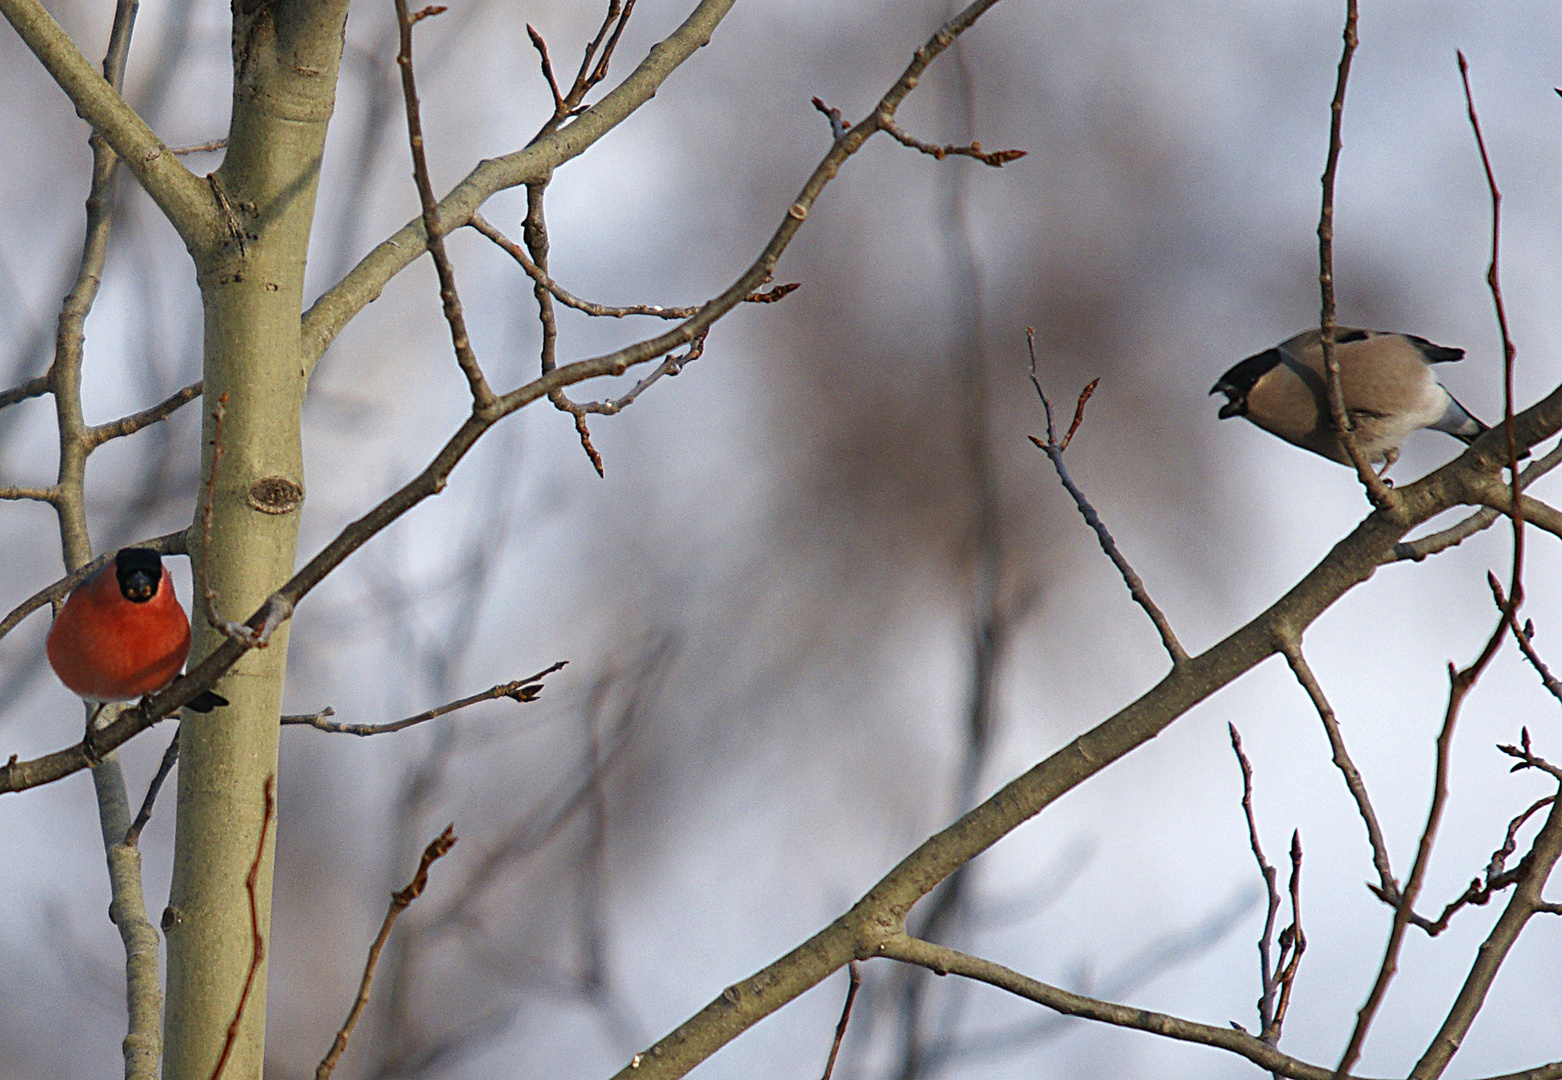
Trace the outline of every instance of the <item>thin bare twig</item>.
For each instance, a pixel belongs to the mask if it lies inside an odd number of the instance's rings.
[[[95,447],[112,439],[130,435],[167,418],[183,406],[201,395],[204,381],[198,380],[173,394],[157,405],[114,421],[87,429],[87,435],[91,445]]]
[[[1506,861],[1516,849],[1518,830],[1539,810],[1554,803],[1557,795],[1549,795],[1541,798],[1509,822],[1503,844],[1495,850],[1484,872],[1484,882],[1481,877],[1473,879],[1465,892],[1445,906],[1441,915],[1435,922],[1419,916],[1413,916],[1412,923],[1434,938],[1447,928],[1453,915],[1467,905],[1484,906],[1496,892],[1503,890],[1519,881],[1524,868],[1523,863],[1512,869],[1506,868]],[[1510,747],[1499,747],[1512,756],[1523,756]],[[1526,754],[1528,750],[1528,738],[1525,730],[1524,736]],[[1528,767],[1527,763],[1522,763],[1514,769]]]
[[[1509,902],[1480,946],[1465,980],[1441,1027],[1410,1074],[1411,1080],[1434,1080],[1443,1073],[1471,1027],[1504,960],[1526,923],[1536,913],[1556,911],[1557,906],[1544,901],[1541,893],[1562,851],[1562,800],[1553,800],[1548,816],[1519,867],[1519,875]],[[1562,771],[1530,753],[1526,731],[1518,768],[1538,767],[1561,780]]]
[[[1400,888],[1393,874],[1386,844],[1364,783],[1346,748],[1336,715],[1303,653],[1299,641],[1289,636],[1282,636],[1279,646],[1295,676],[1311,699],[1320,717],[1330,743],[1334,763],[1341,773],[1364,821],[1373,855],[1373,862],[1379,876],[1377,894],[1391,904],[1397,902]]]
[[[487,690],[394,722],[379,724],[349,724],[333,721],[334,711],[326,708],[315,714],[282,716],[280,724],[309,726],[325,732],[367,736],[398,731],[437,718],[478,703],[506,697],[519,703],[535,702],[543,689],[542,678],[563,668],[569,661],[560,661],[524,679],[496,685]]]
[[[179,732],[177,728],[166,749],[140,808],[134,820],[124,836],[123,845],[134,848],[138,845],[140,835],[150,820],[153,806],[163,784],[177,761],[179,750]]]
[[[555,105],[555,116],[565,111],[564,99],[553,71],[551,60],[545,40],[542,36],[529,22],[525,27],[530,40],[540,56],[542,73],[550,89]]]
[[[1303,855],[1298,830],[1294,830],[1290,849],[1291,871],[1288,888],[1292,912],[1292,924],[1280,933],[1278,941],[1280,949],[1277,965],[1279,969],[1277,981],[1281,991],[1271,1024],[1261,1034],[1260,1038],[1274,1046],[1278,1043],[1291,998],[1301,958],[1306,948],[1306,938],[1301,925],[1300,912],[1300,886]]]
[[[1027,151],[1015,149],[995,151],[983,151],[979,142],[973,141],[965,145],[938,145],[918,139],[906,132],[892,121],[883,121],[881,127],[901,144],[941,160],[948,156],[967,156],[995,168],[1027,156]]]
[[[1233,723],[1227,725],[1233,750],[1238,760],[1243,780],[1243,791],[1241,804],[1249,831],[1250,846],[1265,884],[1267,900],[1266,917],[1258,947],[1260,955],[1261,993],[1257,1003],[1260,1019],[1260,1038],[1270,1030],[1275,1014],[1274,1005],[1277,988],[1272,965],[1271,944],[1281,900],[1277,882],[1277,871],[1267,860],[1262,849],[1252,803],[1253,785],[1253,772],[1251,764],[1243,749],[1239,732]]]
[[[590,302],[576,296],[553,279],[533,262],[524,249],[506,236],[479,213],[474,213],[468,224],[512,257],[532,279],[565,305],[593,317],[623,318],[629,316],[645,316],[671,320],[688,319],[701,309],[692,306],[628,305],[614,306]],[[759,304],[774,303],[799,288],[801,283],[791,282],[754,292],[743,298],[742,302]]]
[[[1527,620],[1523,626],[1519,625],[1504,594],[1501,584],[1493,574],[1488,572],[1488,583],[1497,606],[1503,612],[1509,627],[1522,653],[1538,674],[1546,690],[1562,702],[1562,682],[1557,679],[1538,652],[1533,643],[1535,632],[1533,620]]]
[[[855,960],[848,964],[849,984],[840,1019],[837,1026],[823,1075],[821,1080],[830,1080],[850,1019],[854,1002],[862,983],[862,979],[859,966]]]
[[[413,63],[412,45],[414,24],[421,18],[434,13],[429,8],[412,15],[405,0],[395,0],[400,46],[397,57],[404,97],[415,184],[418,191],[429,252],[436,268],[443,310],[449,326],[457,362],[468,381],[475,413],[486,415],[493,413],[497,405],[497,398],[488,383],[472,347],[456,285],[454,271],[444,245],[445,234],[428,170]]]
[[[347,1048],[349,1038],[369,1000],[374,971],[394,925],[399,916],[426,888],[430,868],[433,863],[447,854],[458,840],[452,822],[425,849],[414,877],[405,888],[393,894],[381,927],[370,948],[356,998],[330,1049],[317,1067],[315,1080],[327,1080]]]
[[[1041,387],[1037,373],[1033,329],[1027,327],[1027,342],[1030,350],[1031,378],[1044,407],[1047,423],[1047,441],[1030,436],[1031,441],[1047,454],[1066,489],[1074,500],[1080,512],[1095,533],[1102,548],[1122,576],[1134,601],[1146,612],[1157,630],[1174,666],[1187,662],[1189,656],[1178,640],[1167,618],[1150,597],[1140,578],[1122,554],[1103,521],[1069,474],[1063,460],[1064,445],[1056,439],[1051,404]],[[1081,393],[1076,409],[1075,423],[1068,433],[1071,438],[1082,417],[1084,405],[1100,380],[1096,380]]]
[[[617,398],[579,404],[583,412],[601,415],[615,415],[630,405],[649,387],[662,378],[676,376],[689,364],[701,357],[706,340],[703,336],[694,340],[684,353],[670,355],[646,377],[638,382],[625,394]]]
[[[1377,977],[1366,1001],[1358,1012],[1358,1018],[1336,1071],[1343,1076],[1359,1058],[1365,1038],[1397,969],[1397,959],[1429,866],[1431,853],[1448,795],[1448,776],[1453,732],[1462,703],[1496,652],[1505,635],[1506,623],[1500,623],[1474,663],[1463,669],[1448,664],[1450,686],[1444,720],[1436,742],[1436,761],[1431,805],[1407,883],[1397,895],[1393,923]]]
[[[242,1019],[259,967],[265,956],[265,942],[260,930],[258,913],[257,884],[265,847],[275,812],[275,773],[266,778],[263,788],[264,800],[264,813],[254,859],[245,880],[248,897],[252,937],[252,955],[235,1012],[227,1030],[222,1048],[211,1075],[211,1080],[219,1079],[231,1055]]]
[[[1333,233],[1335,182],[1342,145],[1343,110],[1351,62],[1358,43],[1357,26],[1357,0],[1346,0],[1346,18],[1343,36],[1344,42],[1331,109],[1330,136],[1326,167],[1321,180],[1323,192],[1318,228],[1320,269],[1321,313],[1320,320],[1321,346],[1326,376],[1328,401],[1333,425],[1350,462],[1354,465],[1373,505],[1383,511],[1395,507],[1395,496],[1357,444],[1344,400],[1338,359],[1335,352],[1336,308],[1333,267]]]

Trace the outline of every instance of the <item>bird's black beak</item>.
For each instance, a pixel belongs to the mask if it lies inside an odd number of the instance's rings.
[[[1246,415],[1246,402],[1242,399],[1231,399],[1219,408],[1218,416],[1221,420]]]
[[[148,602],[157,592],[159,580],[146,571],[136,570],[125,577],[121,584],[122,595],[129,600],[136,603]]]

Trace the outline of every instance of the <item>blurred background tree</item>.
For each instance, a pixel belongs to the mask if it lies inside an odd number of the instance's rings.
[[[926,835],[1159,678],[1165,659],[1026,435],[1042,425],[1026,375],[1023,327],[1035,325],[1049,388],[1104,377],[1070,464],[1196,653],[1292,585],[1363,512],[1351,474],[1251,431],[1217,427],[1205,391],[1221,370],[1316,318],[1316,182],[1339,30],[1334,8],[1295,4],[1261,12],[1123,3],[1055,9],[1002,3],[928,73],[900,120],[923,139],[1030,150],[1001,172],[872,140],[813,208],[777,279],[804,285],[782,303],[741,308],[714,330],[698,363],[592,430],[606,478],[581,454],[570,417],[534,407],[490,432],[437,500],[379,535],[309,597],[293,627],[283,711],[389,721],[569,659],[536,705],[498,701],[394,737],[357,740],[300,728],[282,732],[266,1070],[307,1076],[340,1022],[386,900],[447,820],[463,837],[395,933],[341,1076],[604,1073],[835,916]],[[1331,1061],[1379,960],[1386,910],[1368,894],[1362,830],[1295,679],[1273,661],[979,860],[943,904],[942,939],[1075,989],[1219,1023],[1252,1015],[1252,944],[1262,917],[1224,722],[1242,723],[1272,855],[1295,824],[1308,842],[1308,951],[1287,1028],[1291,1053]],[[1500,413],[1499,355],[1484,287],[1487,193],[1463,117],[1452,49],[1471,55],[1508,200],[1505,278],[1521,350],[1520,403],[1555,383],[1555,175],[1554,10],[1390,4],[1368,8],[1348,116],[1338,219],[1341,322],[1412,331],[1471,351],[1448,384],[1488,422]],[[947,12],[941,5],[737,4],[712,40],[589,155],[560,169],[549,190],[552,275],[602,303],[698,304],[747,267],[829,141],[811,96],[861,117]],[[80,776],[4,802],[0,905],[0,1063],[8,1077],[99,1075],[117,1058],[125,1004],[89,785]],[[1468,659],[1489,627],[1484,571],[1506,560],[1500,528],[1425,566],[1389,568],[1333,608],[1308,639],[1399,861],[1408,861],[1423,818],[1447,658]],[[420,468],[471,410],[423,259],[333,341],[302,399],[305,557]],[[1235,1075],[1252,1067],[1209,1051],[1053,1017],[989,989],[870,967],[839,1074]],[[5,36],[8,159],[0,231],[10,386],[48,368],[57,304],[76,274],[89,164],[82,122],[18,39]],[[542,32],[566,81],[600,9],[471,3],[418,25],[418,67],[434,190],[443,194],[478,161],[522,146],[555,110],[524,24]],[[179,238],[128,176],[115,197],[102,293],[88,322],[83,407],[94,422],[155,403],[200,376],[202,301]],[[419,211],[407,156],[392,10],[352,10],[302,288],[306,306]],[[1456,896],[1538,788],[1489,747],[1555,709],[1509,649],[1467,709],[1444,841],[1426,896]],[[177,0],[143,9],[125,73],[126,99],[172,147],[206,143],[229,129],[230,13]],[[99,552],[185,526],[202,496],[196,412],[208,401],[93,456],[85,507]],[[450,238],[473,342],[498,388],[533,378],[542,341],[530,281],[491,243],[464,229]],[[1555,1058],[1554,926],[1535,924],[1460,1054],[1477,1076]],[[1496,911],[1479,910],[1431,944],[1413,937],[1361,1072],[1389,1072],[1428,1039]],[[79,738],[79,713],[40,662],[47,619],[34,615],[0,645],[5,752],[32,758]],[[817,1074],[841,1000],[815,992],[722,1052],[707,1072]],[[57,526],[25,503],[7,513],[9,608],[59,573]],[[56,466],[52,410],[36,400],[0,412],[8,483],[46,483]],[[560,362],[621,348],[644,330],[559,309]],[[617,46],[617,79],[689,12],[643,0]],[[166,902],[174,834],[170,796],[142,840],[152,921]],[[63,3],[53,13],[90,56],[109,38],[110,9]],[[163,752],[161,731],[121,751],[134,799]],[[1408,480],[1447,458],[1445,439],[1412,440],[1394,476]],[[528,207],[522,189],[489,200],[484,217],[518,237]],[[1537,575],[1529,609],[1543,633],[1559,614]]]

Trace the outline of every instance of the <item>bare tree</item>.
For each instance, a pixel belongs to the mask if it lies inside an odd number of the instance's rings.
[[[1023,152],[982,148],[974,96],[983,76],[959,43],[997,0],[952,9],[860,119],[816,96],[830,145],[751,258],[702,304],[607,304],[583,298],[556,278],[546,201],[554,175],[638,111],[728,16],[731,0],[703,0],[619,82],[609,76],[636,11],[636,0],[611,0],[575,61],[526,28],[552,109],[525,145],[482,161],[441,195],[428,154],[444,133],[422,122],[423,33],[446,8],[394,5],[396,97],[382,55],[361,56],[368,103],[354,173],[367,186],[395,115],[404,121],[419,214],[335,277],[306,308],[306,275],[328,129],[344,67],[345,1],[233,7],[233,105],[227,138],[174,150],[153,130],[166,89],[133,110],[122,93],[137,4],[120,0],[101,73],[37,0],[0,0],[0,10],[92,131],[93,169],[85,242],[58,318],[53,362],[39,375],[23,340],[18,383],[0,406],[51,398],[60,454],[53,482],[8,484],[0,495],[54,510],[66,576],[34,593],[0,623],[3,636],[92,573],[181,493],[194,504],[189,524],[136,542],[192,561],[197,660],[186,675],[137,704],[91,715],[79,743],[0,766],[0,792],[21,793],[91,770],[127,976],[126,1076],[258,1076],[266,1066],[266,1027],[281,728],[361,735],[427,733],[388,814],[383,877],[397,886],[316,1077],[330,1075],[359,1034],[361,1069],[375,1076],[431,1075],[482,1049],[515,1018],[519,985],[583,1004],[628,1060],[620,1077],[679,1077],[763,1018],[848,967],[851,986],[828,1049],[827,1078],[849,1037],[861,961],[887,957],[906,974],[885,994],[868,969],[867,1013],[896,1013],[892,1071],[908,1079],[1060,1031],[1051,1016],[1010,1029],[964,1030],[958,994],[934,1011],[926,972],[989,985],[1058,1013],[1220,1048],[1284,1077],[1352,1076],[1412,930],[1438,936],[1461,911],[1513,891],[1411,1076],[1440,1076],[1469,1031],[1503,961],[1530,917],[1562,911],[1542,893],[1562,846],[1562,814],[1553,793],[1509,819],[1486,870],[1434,917],[1418,909],[1443,819],[1456,723],[1467,696],[1510,636],[1551,693],[1562,697],[1522,609],[1528,529],[1562,534],[1562,514],[1523,489],[1562,461],[1558,449],[1520,463],[1562,428],[1562,389],[1523,409],[1516,400],[1515,356],[1499,281],[1500,193],[1467,80],[1464,88],[1492,205],[1490,284],[1504,347],[1504,421],[1457,459],[1415,482],[1391,487],[1355,446],[1334,360],[1334,189],[1357,16],[1350,3],[1334,98],[1319,233],[1324,348],[1333,418],[1372,511],[1276,604],[1205,650],[1189,649],[1066,462],[1096,382],[1081,391],[1068,427],[1054,413],[1033,338],[1029,361],[1047,432],[1034,440],[1161,641],[1170,670],[1142,696],[985,798],[1005,653],[1038,590],[1016,580],[994,431],[992,341],[1016,338],[1022,326],[993,323],[969,232],[967,172],[942,172],[943,249],[959,304],[950,379],[968,510],[959,527],[965,686],[958,759],[945,790],[957,816],[806,943],[734,984],[648,1049],[632,1052],[647,1027],[614,978],[609,911],[610,791],[687,647],[673,627],[659,626],[597,664],[573,707],[578,755],[478,842],[461,845],[433,819],[453,797],[463,755],[483,742],[449,715],[488,702],[532,703],[563,662],[473,693],[458,674],[501,569],[496,556],[517,495],[496,475],[486,516],[444,554],[449,577],[411,590],[402,576],[368,569],[357,611],[395,624],[403,667],[438,704],[400,720],[338,720],[332,708],[282,715],[294,611],[344,563],[456,477],[464,457],[499,438],[508,418],[543,399],[568,418],[586,461],[603,478],[613,464],[592,431],[705,357],[714,328],[741,305],[786,303],[797,282],[774,283],[778,261],[820,207],[824,190],[876,133],[949,168],[1006,165]],[[971,877],[974,858],[1272,655],[1284,658],[1322,720],[1334,760],[1368,834],[1375,894],[1390,911],[1387,948],[1336,1065],[1311,1063],[1278,1048],[1304,969],[1302,846],[1293,836],[1286,888],[1264,854],[1253,763],[1236,737],[1247,832],[1269,902],[1260,947],[1257,1032],[1144,1010],[1114,1000],[1227,935],[1247,903],[1220,905],[1198,933],[1153,945],[1088,994],[1051,986],[973,953],[983,924]],[[1402,877],[1329,698],[1302,649],[1303,634],[1333,604],[1387,563],[1424,561],[1507,516],[1514,536],[1507,582],[1491,577],[1495,624],[1471,663],[1451,668],[1429,812],[1408,876]],[[427,252],[468,412],[422,467],[379,502],[366,501],[298,566],[305,497],[303,435],[312,374],[338,334]],[[203,377],[171,392],[150,377],[136,388],[150,403],[103,424],[88,424],[82,396],[87,322],[113,241],[121,163],[185,244],[204,319]],[[518,381],[481,349],[457,284],[469,266],[459,245],[480,236],[517,269],[535,304],[538,372]],[[518,877],[568,868],[568,953],[542,954],[512,918]],[[178,792],[162,973],[138,844],[176,763]],[[136,490],[105,523],[89,512],[88,457],[100,447],[136,434],[147,443]],[[922,138],[897,113],[946,52],[954,53],[954,142]],[[659,318],[669,328],[583,360],[561,359],[564,314],[600,319]],[[130,800],[118,751],[176,712],[181,718],[142,800]],[[175,452],[171,424],[194,401],[203,409],[200,472]],[[1516,769],[1562,779],[1522,727],[1502,749]],[[482,209],[525,189],[518,238]],[[342,248],[367,229],[361,204],[331,209]],[[423,590],[447,604],[448,620],[426,636],[415,624]],[[1415,529],[1460,506],[1480,508],[1458,525],[1412,539]],[[232,704],[209,717],[179,710],[214,688]],[[191,43],[179,11],[162,52],[181,55]],[[221,151],[222,165],[200,177],[181,158]],[[461,879],[438,899],[418,900],[444,874]],[[628,375],[633,381],[587,392],[581,384]],[[1553,1062],[1511,1076],[1562,1076]],[[161,352],[149,328],[141,355]]]

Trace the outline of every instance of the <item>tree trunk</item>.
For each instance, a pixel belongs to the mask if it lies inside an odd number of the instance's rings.
[[[229,144],[223,165],[211,180],[229,232],[212,251],[195,251],[205,319],[203,478],[214,469],[209,550],[202,547],[203,494],[190,544],[196,582],[192,603],[196,661],[222,641],[203,613],[202,568],[223,619],[246,619],[294,570],[302,493],[301,411],[307,382],[299,351],[302,288],[322,153],[335,92],[347,12],[346,0],[305,0],[269,4],[238,0],[233,11],[234,92]],[[288,633],[284,623],[265,649],[251,651],[224,677],[219,690],[232,704],[203,716],[183,714],[174,867],[169,909],[163,919],[168,945],[164,1078],[171,1080],[208,1080],[220,1054],[251,963],[253,939],[246,877],[255,864],[256,928],[262,941],[269,938],[273,830],[259,855],[266,778],[274,776]],[[265,965],[261,963],[223,1076],[260,1077],[264,1059]],[[213,454],[217,408],[225,408],[219,457]]]

